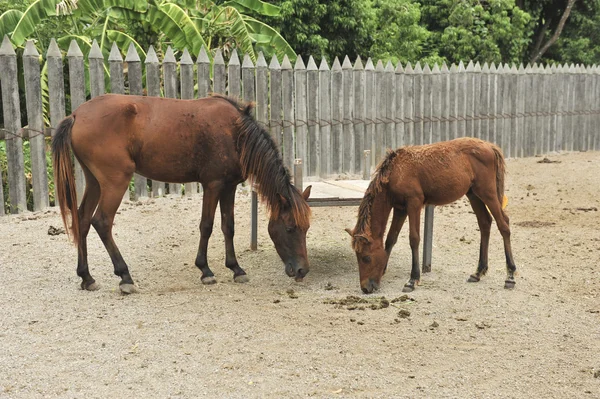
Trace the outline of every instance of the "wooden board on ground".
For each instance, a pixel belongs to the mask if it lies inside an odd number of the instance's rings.
[[[324,206],[358,206],[362,199],[365,191],[370,181],[364,180],[323,180],[315,182],[306,182],[305,186],[312,185],[311,194],[308,202],[311,207]]]

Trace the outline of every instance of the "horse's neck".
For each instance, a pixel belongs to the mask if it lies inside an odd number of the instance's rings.
[[[281,159],[275,151],[268,151],[264,152],[257,152],[249,153],[247,161],[248,167],[246,171],[247,175],[256,183],[256,188],[262,199],[266,202],[269,207],[276,206],[279,199],[278,193],[288,198],[293,188],[289,176]]]
[[[387,188],[385,187],[374,197],[371,212],[371,219],[370,224],[371,228],[371,232],[373,239],[383,239],[384,234],[392,207],[388,197]]]

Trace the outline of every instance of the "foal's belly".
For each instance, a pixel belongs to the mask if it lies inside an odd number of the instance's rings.
[[[461,179],[454,176],[441,177],[443,178],[436,179],[436,182],[429,184],[423,184],[422,187],[425,203],[425,204],[436,205],[445,205],[456,201],[465,195],[471,187],[472,180],[464,175]]]

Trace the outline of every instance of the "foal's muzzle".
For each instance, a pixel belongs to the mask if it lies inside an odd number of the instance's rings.
[[[379,285],[374,279],[370,278],[369,279],[361,283],[361,288],[364,294],[369,294],[379,289]]]

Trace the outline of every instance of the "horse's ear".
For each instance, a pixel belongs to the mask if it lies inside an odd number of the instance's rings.
[[[352,238],[354,235],[353,230],[349,228],[346,228],[345,230]]]
[[[284,196],[280,194],[278,194],[280,202],[283,207],[287,207],[289,206],[289,202],[287,198]]]
[[[309,185],[304,191],[302,194],[302,198],[303,197],[305,201],[307,201],[310,195],[311,191],[312,185]]]

